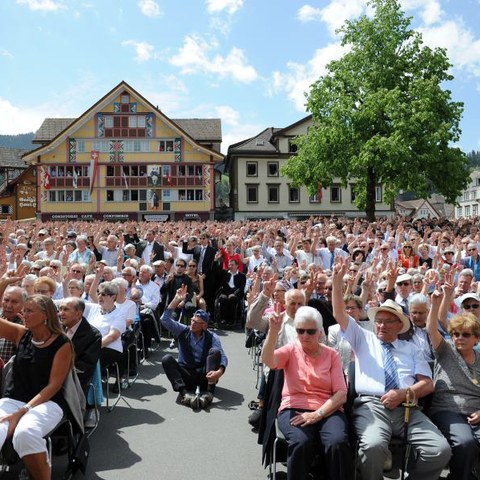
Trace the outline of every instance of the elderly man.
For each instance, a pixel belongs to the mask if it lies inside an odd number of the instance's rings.
[[[323,247],[316,250],[315,255],[321,258],[322,265],[324,269],[332,269],[335,257],[339,256],[344,258],[348,258],[348,253],[343,250],[342,248],[338,248],[337,245],[340,241],[334,236],[328,236],[326,239],[327,247]]]
[[[20,287],[16,286],[8,286],[4,292],[1,305],[2,309],[0,316],[8,321],[19,324],[23,324],[23,320],[19,316],[27,299],[27,292]],[[0,338],[0,358],[6,363],[12,356],[16,354],[16,345],[13,343],[3,338]]]
[[[66,329],[66,334],[71,340],[74,346],[75,356],[75,368],[83,391],[86,394],[89,383],[93,375],[94,370],[100,357],[102,337],[100,333],[95,327],[91,326],[83,315],[85,307],[84,301],[77,297],[67,297],[61,301],[58,308],[60,321]]]
[[[368,316],[374,323],[374,332],[362,329],[346,312],[343,300],[343,278],[347,270],[347,264],[339,261],[335,266],[333,274],[333,303],[334,315],[343,333],[344,337],[350,344],[355,354],[355,386],[358,396],[354,401],[353,418],[354,427],[359,440],[359,458],[362,478],[370,480],[381,480],[383,476],[383,466],[388,454],[388,447],[391,436],[404,436],[404,408],[401,404],[406,401],[407,391],[411,392],[413,398],[421,398],[433,392],[433,386],[430,367],[415,344],[397,339],[398,335],[407,331],[411,324],[399,305],[389,299],[380,306],[369,309]],[[410,413],[410,423],[406,433],[408,442],[415,451],[415,461],[409,464],[410,479],[437,480],[450,459],[451,453],[448,443],[440,432],[420,410],[412,409]]]
[[[476,281],[480,281],[480,256],[478,250],[477,243],[473,242],[469,242],[467,246],[467,255],[462,261],[463,265],[467,268],[471,269],[473,271],[474,275]]]
[[[413,324],[409,337],[407,340],[413,342],[421,350],[424,357],[427,362],[431,362],[433,364],[434,359],[432,350],[426,329],[426,322],[430,309],[429,300],[424,294],[413,294],[409,300],[409,306],[410,318]]]
[[[108,235],[106,242],[107,243],[106,247],[100,244],[100,238],[101,232],[94,238],[94,245],[97,250],[101,256],[101,260],[105,261],[107,266],[114,267],[117,265],[118,253],[118,237],[115,235]]]
[[[155,239],[155,232],[150,229],[146,231],[145,240],[140,241],[136,246],[136,255],[142,259],[144,264],[150,266],[152,261],[161,260],[165,260],[164,250],[164,246],[158,243]]]
[[[167,376],[172,385],[174,391],[179,392],[181,404],[195,408],[205,408],[212,402],[216,384],[225,371],[228,364],[228,360],[223,350],[219,337],[208,330],[208,314],[202,310],[197,310],[192,317],[190,326],[186,326],[176,321],[171,317],[180,304],[185,301],[187,294],[187,289],[185,285],[177,290],[176,294],[163,314],[161,321],[162,325],[178,338],[178,346],[179,350],[178,361],[170,354],[165,355],[162,360],[162,365]],[[198,396],[187,391],[194,390],[198,387],[203,393]]]

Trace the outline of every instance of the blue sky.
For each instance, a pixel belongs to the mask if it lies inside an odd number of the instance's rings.
[[[77,117],[123,79],[171,118],[222,118],[224,154],[229,145],[258,133],[268,127],[284,127],[306,116],[303,94],[312,82],[325,73],[325,64],[343,54],[335,30],[347,19],[366,12],[366,0],[0,0],[0,134],[14,134],[36,130],[46,117]],[[454,100],[465,102],[460,145],[465,151],[480,149],[478,122],[480,91],[480,0],[401,0],[402,7],[413,19],[412,25],[421,31],[427,45],[447,47],[455,80],[448,85]]]

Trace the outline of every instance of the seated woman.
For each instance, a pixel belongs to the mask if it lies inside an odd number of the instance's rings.
[[[197,261],[192,258],[192,259],[188,261],[188,269],[187,274],[192,281],[194,293],[192,297],[192,303],[198,308],[207,311],[207,306],[203,297],[204,293],[204,276],[198,273],[197,268]]]
[[[278,417],[279,426],[288,442],[287,473],[288,480],[306,480],[314,457],[314,439],[319,436],[324,452],[326,468],[331,479],[353,478],[354,474],[352,456],[347,433],[348,428],[345,416],[340,410],[346,399],[346,386],[339,356],[333,349],[320,344],[323,327],[321,314],[313,307],[300,307],[295,314],[294,324],[299,339],[275,350],[278,334],[282,325],[282,316],[278,309],[269,319],[269,328],[262,352],[262,361],[272,369],[283,369],[285,377]]]
[[[103,282],[97,286],[98,305],[92,306],[88,320],[90,324],[98,329],[102,336],[102,346],[100,358],[100,365],[103,372],[106,367],[120,360],[123,350],[121,335],[126,331],[126,317],[121,309],[117,308],[115,304],[118,292],[118,287],[112,282]],[[92,300],[97,299],[92,294]]]
[[[471,314],[458,314],[449,321],[448,331],[453,343],[444,339],[438,330],[437,321],[442,295],[437,289],[432,296],[432,305],[427,321],[427,330],[435,356],[434,379],[435,389],[429,413],[432,420],[438,427],[447,439],[452,449],[452,456],[450,462],[450,478],[456,480],[469,480],[474,478],[472,471],[477,462],[480,451],[480,353],[475,351],[474,347],[480,339],[480,322]]]
[[[61,392],[62,386],[73,365],[73,350],[71,342],[63,333],[57,315],[55,306],[51,299],[43,295],[34,295],[25,302],[23,309],[24,326],[0,319],[0,336],[8,339],[17,344],[17,353],[13,362],[12,381],[7,385],[4,398],[0,399],[0,447],[5,442],[6,438],[13,435],[13,447],[22,459],[32,479],[39,480],[50,480],[50,469],[47,455],[46,442],[43,437],[61,421],[66,403]]]

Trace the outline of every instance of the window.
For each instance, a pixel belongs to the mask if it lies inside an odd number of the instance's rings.
[[[299,203],[300,201],[300,189],[297,187],[289,186],[289,203]]]
[[[463,208],[461,207],[457,207],[457,217],[462,217],[463,212]]]
[[[168,139],[170,140],[159,140],[158,143],[158,151],[161,152],[173,152],[174,146],[174,140],[172,139]]]
[[[127,94],[122,94],[121,97],[121,103],[124,104],[128,104],[130,102],[129,95]]]
[[[203,201],[203,190],[201,189],[181,189],[179,190],[178,191],[178,200],[181,201]]]
[[[139,128],[137,127],[145,128],[146,123],[145,116],[143,115],[130,115],[128,118],[128,124],[129,128]]]
[[[171,193],[170,189],[166,189],[162,190],[162,200],[165,201],[170,202],[171,200]]]
[[[94,140],[93,143],[92,148],[95,152],[96,151],[104,153],[109,151],[109,148],[108,141],[102,140]]]
[[[279,173],[279,166],[278,162],[268,162],[267,165],[267,175],[269,176],[278,177]]]
[[[1,205],[1,213],[4,214],[11,214],[13,213],[13,209],[12,205]]]
[[[279,185],[267,185],[268,191],[268,203],[279,203]]]
[[[340,185],[332,185],[330,189],[330,202],[333,203],[340,203],[341,201],[341,189]]]
[[[76,143],[77,153],[84,153],[86,150],[86,145],[85,140],[76,140]]]
[[[465,217],[469,217],[470,215],[470,206],[465,206]]]
[[[106,115],[104,118],[104,122],[105,128],[113,128],[113,116],[110,115]]]
[[[312,203],[320,203],[321,201],[321,196],[320,198],[317,192],[316,194],[309,197],[309,202]]]
[[[136,115],[119,115],[104,115],[104,123],[105,131],[104,136],[107,138],[137,138],[151,136],[150,132],[147,135],[147,129],[141,126]],[[128,111],[130,105],[121,105],[122,109]]]
[[[247,200],[246,198],[247,203],[258,203],[258,185],[246,185],[247,193]]]
[[[356,199],[355,188],[355,184],[350,184],[350,192],[351,202],[353,205]]]
[[[74,189],[76,190],[53,190],[49,191],[48,200],[50,202],[87,202],[91,201],[90,196],[89,190]]]
[[[129,202],[146,201],[146,190],[128,189],[123,190],[117,189],[119,190],[106,190],[106,202]]]
[[[478,214],[478,204],[477,206],[476,204],[472,206],[472,214],[473,216],[477,216]]]
[[[297,146],[293,141],[289,141],[289,153],[297,153]]]
[[[247,162],[246,167],[246,176],[251,177],[255,177],[258,175],[257,168],[258,165],[257,162]]]
[[[375,202],[378,203],[382,202],[383,200],[383,196],[382,187],[381,185],[377,185],[375,188]]]
[[[150,143],[149,141],[141,140],[126,140],[128,141],[124,141],[125,151],[128,152],[150,152]]]

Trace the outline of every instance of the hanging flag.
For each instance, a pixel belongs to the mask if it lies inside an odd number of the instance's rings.
[[[94,150],[91,151],[90,160],[91,158],[90,165],[90,173],[91,177],[90,190],[90,194],[91,196],[93,190],[95,181],[97,174],[99,156],[99,152]]]
[[[46,190],[49,190],[51,186],[51,185],[50,181],[51,177],[47,170],[42,167],[42,168],[44,175],[44,183],[43,185]]]
[[[129,189],[128,181],[127,180],[127,176],[126,176],[124,168],[122,168],[122,176],[125,184],[125,188],[128,189]]]
[[[76,169],[74,168],[73,174],[73,178],[72,183],[74,188],[76,189],[78,186],[78,174]]]

